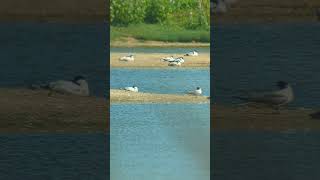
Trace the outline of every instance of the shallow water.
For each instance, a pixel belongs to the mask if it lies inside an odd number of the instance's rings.
[[[200,179],[209,179],[210,175],[210,134],[209,129],[210,125],[209,116],[209,104],[180,105],[151,104],[129,105],[121,104],[111,106],[111,114],[110,155],[111,179],[120,179],[124,180],[133,179],[145,180],[150,179],[165,179],[169,180],[184,179],[189,180]]]
[[[28,134],[6,135],[4,134],[0,135],[0,168],[0,178],[6,180],[19,180],[24,179],[41,180],[45,179],[50,180],[62,179],[87,180],[91,179],[102,180],[106,180],[109,171],[108,156],[109,143],[107,141],[107,135],[102,133],[82,134],[47,134],[42,133],[38,134]]]
[[[59,79],[71,79],[77,75],[81,75],[86,76],[89,82],[90,88],[93,95],[103,96],[107,85],[107,52],[105,49],[105,42],[107,34],[105,24],[81,24],[81,25],[46,23],[0,23],[0,46],[1,50],[0,57],[0,74],[1,78],[0,87],[25,87],[30,84],[51,81]]]
[[[172,94],[183,94],[191,90],[193,90],[198,86],[202,88],[203,94],[208,96],[210,93],[210,74],[209,69],[131,69],[111,68],[111,76],[110,87],[116,89],[134,85],[138,87],[141,92],[159,93]]]
[[[265,24],[221,25],[213,28],[214,48],[210,54],[214,54],[214,61],[212,71],[214,98],[215,102],[226,103],[233,103],[231,96],[237,94],[242,89],[269,89],[273,87],[275,82],[279,80],[285,80],[292,84],[296,97],[295,102],[291,105],[296,106],[315,107],[320,105],[320,85],[319,81],[320,73],[318,69],[320,65],[319,56],[320,58],[320,33],[320,23],[313,24],[309,23],[299,24],[294,24],[286,23],[284,24]]]

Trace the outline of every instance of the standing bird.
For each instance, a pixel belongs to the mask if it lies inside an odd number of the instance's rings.
[[[119,59],[121,61],[134,61],[134,55],[127,55],[129,56],[124,56]]]
[[[197,87],[196,90],[190,92],[187,94],[199,96],[202,95],[202,89],[199,87]]]
[[[276,84],[279,89],[274,91],[264,92],[257,92],[249,93],[245,96],[234,96],[234,98],[239,98],[237,99],[243,100],[248,102],[252,102],[265,104],[275,106],[279,108],[281,106],[286,105],[293,101],[294,99],[294,95],[292,87],[286,82],[282,81],[278,81],[277,84]]]

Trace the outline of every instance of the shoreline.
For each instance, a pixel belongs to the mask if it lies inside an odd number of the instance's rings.
[[[176,54],[154,53],[134,53],[135,57],[135,59],[133,62],[129,62],[119,61],[120,57],[128,55],[127,53],[111,53],[110,56],[110,64],[111,68],[209,68],[210,64],[210,53],[202,53],[198,56],[194,57],[187,56],[183,56],[183,54]],[[185,61],[186,62],[181,65],[181,67],[170,67],[167,62],[163,62],[159,59],[173,55],[175,57],[184,57]]]
[[[122,90],[110,89],[110,100],[111,104],[119,104],[123,103],[130,104],[142,104],[163,103],[167,104],[182,103],[209,103],[210,101],[207,96],[195,96],[184,94],[178,95],[180,94],[165,94],[151,93],[137,92],[133,92]]]

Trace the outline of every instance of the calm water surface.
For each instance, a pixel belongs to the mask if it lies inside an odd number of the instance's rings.
[[[108,154],[109,144],[107,141],[107,135],[102,133],[82,134],[42,134],[20,134],[14,135],[6,134],[0,134],[0,178],[6,180],[19,180],[24,179],[41,180],[46,179],[54,180],[58,179],[83,180],[88,180],[92,179],[101,180],[106,180],[109,171],[108,160]]]
[[[209,129],[210,125],[209,118],[209,104],[187,104],[183,105],[150,104],[131,105],[117,104],[111,105],[111,140],[110,144],[111,156],[111,179],[118,179],[127,180],[135,179],[144,180],[153,179],[160,180],[164,179],[171,180],[181,179],[192,180],[196,179],[203,180],[208,180],[210,175],[210,134]]]

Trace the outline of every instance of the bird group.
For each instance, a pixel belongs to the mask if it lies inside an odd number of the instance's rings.
[[[201,96],[202,94],[202,89],[199,87],[198,86],[195,90],[188,92],[187,93],[187,94],[197,96]],[[131,92],[139,92],[138,87],[134,86],[128,86],[130,87],[125,87],[120,89],[123,90]]]

